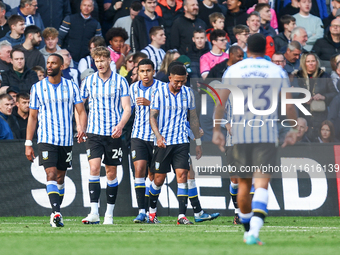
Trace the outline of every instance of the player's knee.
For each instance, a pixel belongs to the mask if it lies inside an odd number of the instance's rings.
[[[186,183],[187,181],[188,176],[188,172],[182,171],[184,172],[176,173],[177,177],[177,182],[180,183]]]
[[[155,175],[154,178],[154,180],[153,180],[156,186],[160,186],[163,185],[165,178],[166,175]]]

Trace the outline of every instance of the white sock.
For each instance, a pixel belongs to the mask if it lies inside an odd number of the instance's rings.
[[[240,213],[240,209],[238,208],[235,209],[235,214],[239,214]]]
[[[268,201],[268,190],[263,188],[257,188],[255,191],[253,199],[253,210],[255,209],[257,210],[266,211],[266,209]],[[264,220],[261,218],[257,216],[253,216],[251,219],[250,223],[250,227],[249,234],[254,236],[256,238],[259,236],[259,232],[262,226],[263,226]],[[257,204],[260,205],[258,208],[254,208],[254,203],[256,204],[256,202],[258,202]]]
[[[188,179],[187,181],[188,185],[188,189],[196,188],[196,186],[195,179]]]
[[[238,189],[238,183],[236,184],[232,182],[230,184],[233,189]]]
[[[95,202],[91,202],[90,204],[91,206],[91,210],[90,214],[97,214],[98,216],[99,212],[98,211],[99,203]]]
[[[115,205],[116,204],[107,204],[107,209],[105,215],[106,216],[113,216],[113,212]]]
[[[185,217],[185,214],[179,214],[178,217],[178,219]]]
[[[145,209],[139,209],[139,214],[142,213],[146,214],[145,213]]]
[[[155,208],[153,208],[149,207],[149,213],[156,213],[157,211],[157,207]]]
[[[262,221],[264,220],[259,217],[255,216],[253,216],[250,221],[250,229],[248,233],[250,234],[248,235],[252,235],[256,238],[258,238],[259,234],[259,232],[261,228],[262,227],[264,222]]]
[[[202,209],[199,213],[194,213],[195,218],[196,217],[200,217],[204,212]]]

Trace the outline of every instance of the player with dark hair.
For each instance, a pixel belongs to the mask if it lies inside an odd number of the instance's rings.
[[[276,122],[273,122],[273,126],[267,125],[253,127],[240,125],[232,125],[233,143],[233,156],[239,177],[237,202],[240,209],[239,215],[245,229],[243,240],[248,244],[263,244],[259,238],[259,232],[264,222],[264,219],[268,212],[267,206],[268,200],[268,185],[271,175],[269,172],[263,172],[259,168],[253,172],[242,171],[242,167],[251,166],[270,165],[275,167],[276,163],[277,148],[276,145],[278,139]],[[223,76],[224,80],[224,84],[231,85],[237,83],[237,78],[247,77],[249,82],[245,85],[244,78],[238,88],[242,90],[244,96],[248,96],[248,89],[251,88],[253,97],[252,104],[255,109],[267,110],[268,107],[273,104],[273,92],[278,98],[281,89],[289,87],[289,81],[286,72],[280,67],[264,59],[266,39],[263,35],[257,33],[249,37],[248,42],[248,58],[228,68]],[[251,112],[247,106],[244,115],[234,115],[233,118],[234,123],[241,123],[250,121],[256,119],[258,116]],[[221,146],[225,143],[224,136],[220,131],[220,125],[215,125],[214,130],[213,142]],[[297,117],[295,107],[291,104],[287,104],[286,109],[288,119],[296,120]],[[295,143],[297,132],[293,131],[287,134],[286,139],[283,146]],[[224,104],[216,107],[215,119],[223,119]],[[223,89],[220,95],[224,103],[228,98],[231,90]],[[255,189],[253,201],[249,195],[252,183],[252,177],[255,177]],[[268,119],[278,119],[276,110],[273,113],[268,115]],[[286,98],[291,98],[291,94],[286,92]],[[232,100],[236,100],[234,96]]]
[[[194,224],[187,219],[185,215],[187,207],[188,191],[187,177],[190,166],[190,151],[189,136],[186,124],[188,114],[190,114],[190,125],[196,139],[196,158],[199,159],[202,154],[199,127],[199,123],[195,107],[195,101],[192,90],[185,86],[187,78],[187,73],[184,65],[175,65],[170,69],[169,83],[159,88],[155,93],[152,98],[150,114],[150,125],[156,137],[155,142],[155,148],[151,166],[151,172],[154,173],[154,179],[150,187],[150,206],[149,217],[150,221],[154,223],[158,222],[156,214],[157,209],[156,207],[159,194],[167,173],[171,171],[171,164],[176,174],[178,188],[177,195],[179,203],[179,212],[177,224]]]
[[[47,177],[47,192],[52,208],[52,212],[50,218],[50,223],[52,227],[62,227],[64,226],[60,208],[64,193],[64,180],[67,168],[71,166],[72,155],[73,135],[72,120],[74,104],[79,116],[77,123],[78,142],[84,142],[83,137],[86,137],[85,133],[87,117],[85,110],[80,97],[79,89],[72,81],[64,79],[61,75],[63,67],[63,58],[57,54],[51,54],[48,59],[47,64],[47,73],[48,77],[37,83],[32,86],[30,100],[30,110],[28,119],[26,140],[25,144],[26,148],[26,156],[31,162],[35,158],[32,141],[38,120],[38,138],[39,164],[44,166]]]
[[[153,148],[154,134],[151,128],[149,119],[151,98],[157,89],[165,84],[153,78],[155,72],[154,67],[154,63],[149,59],[142,59],[138,65],[138,70],[139,80],[130,86],[130,94],[132,106],[132,109],[135,109],[135,116],[131,138],[131,155],[135,170],[135,188],[139,212],[138,216],[134,220],[135,223],[140,223],[146,221],[146,210],[148,211],[147,205],[145,203],[149,196],[149,188],[151,182],[149,176],[145,181],[145,177],[148,169],[151,165],[151,161],[153,152]]]
[[[91,213],[81,221],[85,224],[99,224],[100,220],[98,211],[101,188],[100,183],[100,172],[103,153],[107,180],[106,194],[107,200],[107,208],[103,224],[113,224],[113,213],[118,190],[117,165],[121,165],[122,153],[121,139],[122,131],[131,114],[131,110],[129,92],[129,86],[125,78],[111,71],[110,66],[111,61],[110,56],[110,52],[106,47],[100,46],[93,49],[91,53],[98,71],[91,75],[86,77],[81,86],[81,95],[84,102],[89,99],[89,118],[87,131],[88,135],[88,139],[86,145],[86,150],[90,166],[89,187],[89,192],[91,204]]]

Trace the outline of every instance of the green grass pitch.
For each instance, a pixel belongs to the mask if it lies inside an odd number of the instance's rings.
[[[215,220],[202,223],[197,223],[191,226],[177,225],[175,217],[159,217],[162,223],[157,225],[145,224],[134,224],[132,221],[134,217],[114,217],[114,225],[83,225],[80,217],[64,217],[65,228],[50,228],[49,223],[49,217],[0,217],[0,255],[29,254],[35,255],[44,254],[56,254],[60,255],[81,254],[92,254],[96,255],[113,254],[143,254],[154,255],[173,254],[177,255],[188,254],[203,254],[207,255],[224,254],[242,255],[247,254],[272,254],[276,255],[283,254],[340,254],[340,234],[339,217],[268,217],[260,235],[261,240],[265,242],[265,246],[249,246],[243,243],[243,226],[232,226],[232,217],[220,217]],[[188,218],[193,220],[193,216]]]

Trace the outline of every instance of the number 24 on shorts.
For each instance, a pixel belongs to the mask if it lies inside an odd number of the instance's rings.
[[[122,154],[122,150],[120,147],[118,151],[118,149],[112,149],[113,154],[112,159],[117,159],[118,157],[122,157],[123,153]]]

